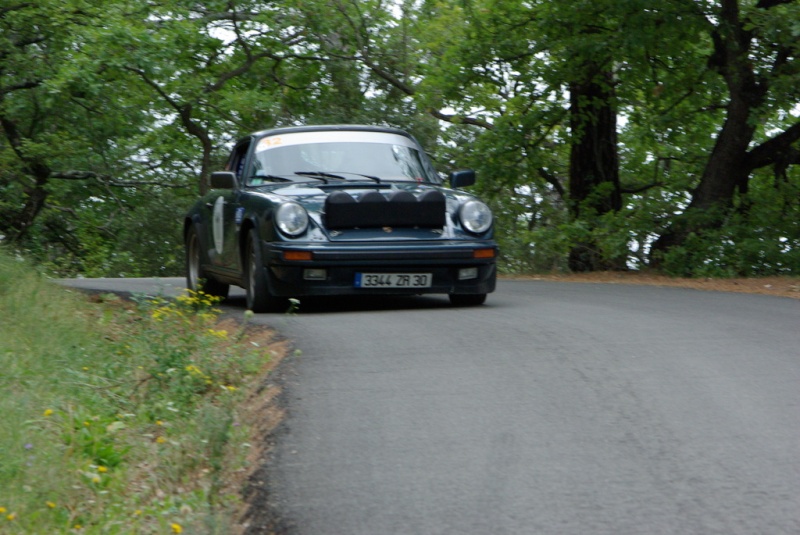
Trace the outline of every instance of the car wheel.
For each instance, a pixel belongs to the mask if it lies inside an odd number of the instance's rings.
[[[263,264],[261,252],[255,231],[251,231],[248,235],[247,243],[246,266],[246,290],[247,308],[257,313],[271,311],[276,305],[276,299],[269,293],[267,277],[267,272]]]
[[[475,306],[482,305],[485,301],[487,297],[487,294],[449,294],[449,298],[452,305],[457,306]]]
[[[187,232],[185,247],[186,253],[186,268],[187,288],[192,291],[196,292],[201,291],[209,295],[222,298],[227,298],[229,291],[229,285],[220,282],[206,275],[202,270],[201,251],[200,245],[196,229],[193,225]]]

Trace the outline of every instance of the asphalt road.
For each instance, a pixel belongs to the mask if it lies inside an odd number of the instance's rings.
[[[482,308],[450,308],[445,297],[363,301],[341,299],[302,303],[299,315],[261,315],[257,317],[291,339],[301,355],[287,358],[279,371],[284,384],[287,419],[276,436],[263,507],[275,517],[279,532],[302,535],[474,534],[800,534],[800,301],[785,298],[639,286],[503,281]]]

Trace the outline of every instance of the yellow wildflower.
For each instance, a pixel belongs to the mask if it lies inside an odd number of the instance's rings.
[[[98,466],[97,470],[101,473],[105,473],[108,472],[108,468],[105,466]]]
[[[182,533],[183,529],[181,525],[176,523],[171,523],[171,528],[172,532],[178,534]]]
[[[207,332],[210,336],[221,339],[227,339],[228,337],[228,332],[224,330],[220,330],[208,329]]]
[[[8,521],[12,521],[16,519],[16,515],[15,513],[11,513],[7,515],[6,518]]]
[[[95,476],[92,478],[92,482],[96,484],[100,483],[101,482],[101,478],[99,476]]]
[[[156,441],[158,444],[162,444],[166,442],[166,440],[163,436],[159,436],[156,440]]]
[[[0,514],[4,514],[7,510],[5,507],[0,506]]]
[[[48,508],[52,509],[56,507],[56,505],[55,503],[51,501],[47,501],[46,504]]]
[[[44,416],[47,417],[51,416],[53,414],[53,410],[51,409],[46,409],[44,412]]]

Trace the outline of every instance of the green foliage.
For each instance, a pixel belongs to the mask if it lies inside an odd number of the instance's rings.
[[[27,264],[0,251],[0,313],[6,319],[0,325],[0,387],[4,393],[0,401],[4,424],[0,430],[0,508],[0,530],[4,533],[123,533],[166,533],[172,523],[189,532],[230,533],[238,498],[224,489],[234,472],[243,468],[249,432],[238,410],[250,380],[258,374],[270,355],[241,340],[242,331],[228,331],[218,326],[212,298],[202,294],[185,295],[173,301],[160,298],[141,298],[135,308],[111,296],[101,296],[101,302],[90,304],[87,299],[47,282]]]
[[[563,268],[570,243],[590,245],[611,265],[648,266],[651,244],[676,226],[704,178],[733,96],[714,45],[720,37],[720,2],[605,0],[565,5],[548,0],[513,2],[502,0],[361,1],[239,2],[168,0],[153,5],[122,0],[47,0],[10,5],[0,20],[0,116],[4,119],[0,144],[0,236],[59,275],[166,275],[181,272],[180,215],[212,171],[222,166],[231,142],[244,133],[276,125],[348,122],[386,124],[411,130],[434,156],[439,171],[473,166],[481,177],[476,191],[487,197],[495,211],[506,270]],[[749,150],[786,132],[783,152],[762,166],[786,184],[769,195],[755,173],[746,198],[735,193],[732,205],[748,204],[746,218],[728,214],[696,231],[703,243],[719,243],[732,236],[749,251],[763,249],[762,270],[777,269],[773,243],[794,244],[794,228],[768,238],[759,229],[784,226],[781,218],[764,225],[763,217],[783,218],[768,205],[785,205],[797,184],[798,125],[800,28],[796,1],[764,9],[739,1],[741,27],[749,32],[748,65],[767,93],[747,119],[756,128]],[[569,86],[592,77],[591,66],[613,74],[612,108],[618,112],[617,147],[624,209],[607,217],[584,211],[569,218],[570,148],[577,132],[571,131]],[[666,255],[671,266],[690,261],[678,271],[702,271],[714,255],[692,240]],[[762,257],[740,250],[748,265]]]
[[[722,228],[702,233],[693,233],[683,245],[671,249],[664,256],[664,272],[678,276],[714,277],[789,275],[800,273],[800,183],[786,181],[777,183],[764,176],[757,176],[753,182],[750,193],[744,198],[737,211],[730,215],[726,223]]]
[[[156,190],[147,198],[138,199],[138,195],[94,195],[69,210],[71,217],[64,217],[61,204],[69,201],[52,199],[51,204],[45,208],[29,231],[30,237],[17,242],[16,248],[38,263],[50,274],[61,277],[81,275],[89,277],[103,277],[176,276],[183,274],[184,255],[181,231],[181,221],[190,198],[172,191]]]

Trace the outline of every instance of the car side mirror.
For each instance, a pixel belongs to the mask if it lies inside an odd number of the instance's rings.
[[[218,172],[212,172],[210,179],[210,184],[212,189],[237,189],[237,181],[235,173],[230,171],[220,171]]]
[[[476,181],[476,176],[474,170],[467,169],[465,170],[460,170],[450,173],[449,177],[449,181],[452,188],[459,188],[473,185]]]

